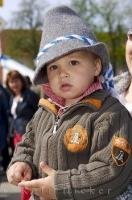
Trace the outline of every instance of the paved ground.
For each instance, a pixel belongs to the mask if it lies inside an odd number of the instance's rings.
[[[0,200],[20,200],[20,192],[19,188],[15,186],[8,183],[6,179],[6,176],[2,175],[0,175]]]

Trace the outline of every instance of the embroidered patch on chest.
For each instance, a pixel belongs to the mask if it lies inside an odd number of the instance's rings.
[[[121,166],[125,164],[126,163],[128,159],[130,154],[131,154],[131,146],[125,138],[121,138],[121,137],[114,136],[113,138],[112,145],[113,146],[112,149],[112,155],[113,159],[117,166]]]
[[[65,146],[67,149],[69,151],[73,153],[80,152],[84,150],[84,148],[85,150],[88,144],[88,135],[86,129],[84,128],[80,125],[76,125],[72,128],[67,129],[67,130],[64,136],[64,142]]]

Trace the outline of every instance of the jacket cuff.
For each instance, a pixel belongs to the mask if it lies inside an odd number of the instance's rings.
[[[63,198],[63,200],[67,199],[69,200],[73,200],[72,189],[71,190],[70,174],[70,170],[66,171],[57,171],[55,175],[54,183],[55,187],[55,191],[57,199],[58,200],[62,200]]]
[[[33,165],[33,161],[32,163],[28,156],[19,156],[15,159],[16,158],[13,159],[12,157],[12,159],[8,166],[7,171],[14,163],[19,162],[24,162],[28,164],[32,170],[32,178],[37,178],[38,176],[37,170],[34,164]]]

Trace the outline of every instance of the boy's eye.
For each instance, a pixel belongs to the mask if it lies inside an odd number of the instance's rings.
[[[52,65],[47,68],[51,71],[52,71],[57,69],[57,65]]]
[[[79,63],[79,61],[75,60],[71,60],[70,63],[72,65],[78,65]]]

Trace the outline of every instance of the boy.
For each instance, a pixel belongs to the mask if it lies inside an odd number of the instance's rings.
[[[120,104],[118,100],[111,96],[110,92],[106,88],[110,89],[111,83],[106,81],[109,62],[106,48],[104,44],[97,41],[89,28],[74,11],[65,6],[60,6],[52,9],[46,13],[44,20],[44,28],[41,41],[40,50],[37,59],[37,67],[34,79],[34,83],[39,84],[43,84],[44,92],[50,99],[41,99],[39,105],[40,107],[28,125],[24,139],[17,147],[9,168],[7,172],[8,182],[25,187],[34,193],[32,199],[42,199],[46,200],[51,199],[63,200],[68,199],[82,200],[95,199],[100,200],[113,199],[117,199],[119,194],[127,190],[131,176],[131,167],[132,163],[131,150],[132,138],[131,134],[132,126],[132,121],[126,109]]]

